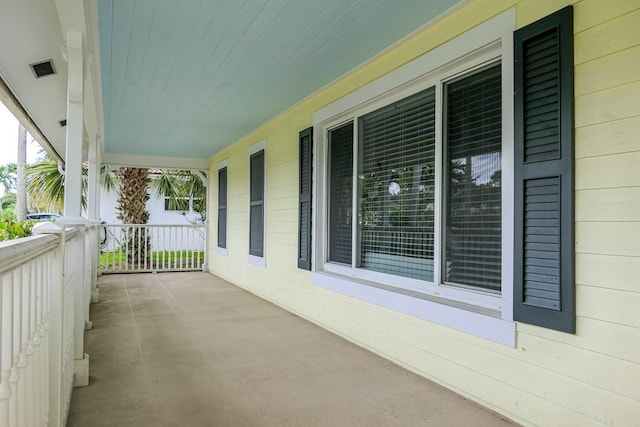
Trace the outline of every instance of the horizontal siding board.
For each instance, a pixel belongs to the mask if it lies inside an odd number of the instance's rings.
[[[638,378],[640,378],[640,364],[631,364],[619,358],[577,347],[526,333],[520,333],[519,338],[519,345],[525,350],[520,353],[523,363],[529,363],[554,372],[597,387],[601,387],[613,393],[617,393],[638,401]]]
[[[576,192],[576,221],[583,222],[640,222],[640,187],[596,189],[598,190],[584,190]]]
[[[638,141],[640,141],[640,115],[626,119],[613,121],[576,129],[576,159],[608,155],[626,153],[638,151]]]
[[[582,285],[577,285],[577,315],[633,327],[640,328],[640,316],[638,316],[638,307],[640,307],[640,293],[616,290]],[[637,350],[640,350],[640,342],[631,343],[635,345]]]
[[[640,69],[640,45],[633,47],[575,67],[576,78],[575,83],[576,96],[584,95],[620,86],[626,85],[638,81],[640,77],[638,73]]]
[[[576,174],[575,178],[576,186],[576,190],[586,190],[616,188],[634,188],[638,187],[638,165],[640,165],[640,151],[635,152],[580,159],[576,160]]]
[[[575,64],[578,65],[634,46],[640,44],[640,41],[637,36],[637,32],[640,25],[640,8],[631,12],[602,23],[599,25],[578,33],[575,36]]]
[[[576,334],[567,334],[536,326],[518,323],[518,331],[542,338],[550,344],[556,342],[618,358],[629,363],[640,364],[640,351],[638,351],[638,343],[640,343],[640,329],[587,317],[577,317]],[[540,347],[537,351],[544,351],[544,347]]]
[[[575,118],[577,128],[602,123],[630,118],[640,115],[640,103],[636,101],[640,98],[640,82],[635,82],[630,84],[594,93],[576,97],[575,102],[576,113]]]
[[[604,2],[600,0],[584,0],[580,2],[580,7],[576,7],[575,14],[575,31],[580,32],[593,27],[601,25],[606,22],[623,16],[640,8],[640,6],[637,1],[620,1]]]
[[[576,224],[576,253],[600,254],[605,255],[615,255],[635,257],[640,257],[640,244],[638,244],[638,236],[640,236],[640,223],[636,222],[622,222],[618,223],[608,222],[580,222]]]
[[[640,293],[640,289],[638,286],[640,275],[640,263],[636,257],[615,256],[592,254],[580,254],[579,252],[576,256],[576,283],[586,285],[603,288],[615,289],[633,292]]]

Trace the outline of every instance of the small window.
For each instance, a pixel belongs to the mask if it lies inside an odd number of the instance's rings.
[[[185,212],[189,211],[189,198],[175,198],[165,197],[164,203],[164,207],[165,211],[185,211]]]

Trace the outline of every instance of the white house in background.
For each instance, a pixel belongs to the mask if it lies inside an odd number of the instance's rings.
[[[197,198],[185,198],[175,204],[169,204],[169,198],[157,196],[153,190],[149,190],[150,197],[146,204],[148,210],[150,214],[148,224],[181,225],[196,224],[201,220],[201,216],[198,211],[198,204],[202,200]],[[109,224],[119,224],[122,222],[117,219],[118,214],[117,209],[117,191],[109,191],[102,189],[100,196],[100,220]]]

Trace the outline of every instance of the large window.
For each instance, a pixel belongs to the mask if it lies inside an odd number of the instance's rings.
[[[444,74],[412,94],[372,109],[365,107],[326,131],[326,198],[327,202],[325,268],[389,286],[427,292],[437,286],[461,289],[470,288],[490,293],[500,293],[502,281],[502,80],[500,59],[496,57],[449,76]]]
[[[516,31],[515,9],[511,9],[483,23],[314,113],[315,147],[313,283],[317,286],[507,345],[515,345],[515,320],[574,333],[575,329],[573,178],[573,8],[568,7]]]

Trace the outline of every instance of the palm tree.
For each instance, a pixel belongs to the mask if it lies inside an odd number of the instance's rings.
[[[0,165],[0,184],[3,188],[3,194],[6,195],[15,187],[16,181],[16,167],[17,167],[15,163],[9,163],[5,165]]]
[[[64,196],[64,176],[61,172],[57,162],[46,157],[37,163],[30,165],[27,169],[27,188],[29,195],[34,203],[39,206],[44,206],[46,210],[51,211],[60,212],[63,210]],[[115,182],[113,177],[105,166],[102,166],[100,176],[102,189],[113,190],[115,187]],[[87,174],[87,169],[83,167],[83,180],[81,186],[81,203],[84,209],[86,206]]]
[[[26,219],[27,211],[27,201],[26,178],[26,165],[27,143],[27,131],[21,123],[19,125],[18,139],[17,168],[17,188],[16,193],[17,197],[16,208],[16,216],[18,221],[23,221]]]
[[[141,168],[121,167],[115,172],[118,179],[118,193],[117,206],[118,214],[117,218],[125,224],[147,224],[149,217],[149,213],[146,207],[146,203],[149,199],[148,189],[150,184],[151,179],[149,173],[149,169]],[[144,228],[138,227],[124,228],[124,244],[127,250],[129,264],[133,265],[137,263],[145,263],[148,257],[150,248],[150,237]]]

